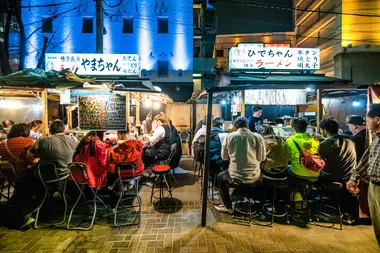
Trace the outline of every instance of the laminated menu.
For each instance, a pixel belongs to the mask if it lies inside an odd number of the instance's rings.
[[[121,130],[126,129],[126,100],[125,96],[96,95],[97,96],[79,96],[79,127],[83,130]]]

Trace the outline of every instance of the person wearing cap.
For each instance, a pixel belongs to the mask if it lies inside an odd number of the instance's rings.
[[[258,132],[258,131],[263,123],[262,114],[262,107],[258,106],[254,106],[253,109],[253,115],[249,117],[249,128],[251,132]]]
[[[355,115],[352,115],[348,120],[346,123],[348,126],[353,135],[351,137],[355,144],[356,155],[357,159],[357,163],[359,162],[364,153],[366,149],[366,135],[367,137],[366,126],[365,121],[363,117]]]
[[[369,131],[374,132],[374,139],[370,146],[365,152],[359,163],[353,171],[350,179],[347,183],[347,189],[356,195],[360,192],[358,185],[361,178],[369,180],[368,195],[368,202],[370,210],[370,213],[375,234],[379,246],[380,248],[380,104],[373,104],[367,114],[366,118]]]
[[[222,145],[221,156],[224,161],[229,161],[229,166],[227,170],[221,172],[217,175],[218,187],[223,202],[224,203],[214,207],[217,211],[232,214],[232,204],[229,193],[229,184],[235,184],[239,183],[244,184],[253,184],[261,179],[260,163],[266,159],[266,150],[264,138],[256,133],[252,133],[248,128],[248,120],[244,117],[236,117],[234,124],[234,128],[237,129],[234,133],[228,134],[225,138]]]

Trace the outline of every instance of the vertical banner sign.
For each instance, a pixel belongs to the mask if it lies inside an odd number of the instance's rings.
[[[121,130],[126,129],[126,100],[124,96],[79,96],[79,127],[83,130]]]

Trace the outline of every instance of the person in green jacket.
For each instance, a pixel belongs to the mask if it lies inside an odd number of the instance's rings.
[[[290,175],[296,178],[303,179],[313,182],[317,181],[320,173],[308,169],[301,164],[300,157],[300,153],[296,146],[295,142],[301,147],[302,151],[308,152],[312,154],[318,154],[319,150],[320,142],[315,138],[306,132],[308,124],[307,119],[303,118],[295,118],[292,123],[292,127],[296,132],[296,134],[290,137],[286,142],[288,157],[288,159],[291,165],[288,169]]]

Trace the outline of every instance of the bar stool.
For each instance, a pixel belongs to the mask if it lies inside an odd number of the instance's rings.
[[[309,207],[309,203],[308,194],[307,188],[311,188],[313,184],[313,183],[307,180],[293,177],[289,176],[289,182],[292,193],[291,195],[293,199],[292,198],[291,212],[290,216],[293,220],[294,218],[294,212],[296,209],[295,207],[296,201],[294,201],[294,197],[296,192],[297,187],[301,192],[301,194],[304,199],[305,197],[304,201],[306,202],[306,211],[308,214],[308,219],[311,223],[312,219],[311,210]],[[305,213],[303,204],[302,200],[301,206],[301,210],[296,210],[302,213]],[[303,191],[304,194],[302,194]]]
[[[319,223],[321,216],[321,214],[330,218],[338,218],[340,225],[340,230],[344,229],[343,228],[343,214],[341,213],[340,200],[341,195],[340,197],[341,191],[345,189],[344,188],[343,184],[339,182],[327,182],[326,184],[320,183],[322,184],[318,184],[319,194],[318,209],[318,213],[317,220]],[[333,196],[336,197],[336,205],[335,207],[330,205],[326,205],[324,202],[323,198],[325,193],[329,193],[329,192],[333,193]],[[338,214],[338,217],[333,217],[330,215],[326,213],[322,212],[324,206],[325,207],[335,210]],[[330,228],[334,227],[334,222]],[[322,225],[316,224],[320,226]]]
[[[167,177],[170,173],[170,166],[168,165],[163,164],[161,165],[157,165],[152,168],[152,172],[154,173],[156,177],[154,181],[152,186],[152,190],[150,202],[152,203],[153,202],[153,198],[159,199],[159,203],[160,202],[165,198],[169,198],[169,196],[171,201],[172,199],[172,189],[168,180],[167,181]],[[156,191],[154,190],[157,183],[159,186],[159,198],[155,197],[154,195]],[[168,196],[164,196],[164,188],[166,188],[167,192],[168,192]]]
[[[16,182],[20,181],[20,177],[17,173],[13,164],[7,161],[0,161],[0,173],[2,178],[1,181],[1,189],[0,195],[6,199],[9,200],[11,196],[10,197],[11,191],[11,187],[15,187]],[[3,195],[3,190],[4,186],[6,186],[7,190],[7,195]],[[5,185],[5,179],[7,181],[7,185]]]
[[[255,204],[255,189],[257,185],[257,182],[256,182],[252,184],[244,184],[240,182],[235,182],[230,185],[235,188],[233,194],[234,196],[235,194],[235,203],[233,206],[233,214],[237,212],[243,215],[245,221],[247,215],[248,217],[249,222],[250,226],[252,224],[252,220],[251,215],[255,213],[256,212],[252,212],[252,208],[251,203]],[[244,202],[245,198],[247,199],[246,206],[248,210],[248,212],[247,212],[243,210]],[[239,208],[239,203],[241,204]]]
[[[50,226],[61,225],[65,223],[66,219],[67,207],[68,207],[66,199],[66,189],[67,179],[70,174],[68,173],[63,173],[58,171],[55,163],[40,163],[37,168],[38,175],[45,189],[44,197],[41,203],[37,209],[37,212],[35,220],[35,228],[41,228]],[[38,225],[39,218],[41,209],[45,202],[47,197],[50,193],[48,187],[48,186],[54,184],[61,184],[61,188],[63,186],[62,196],[64,203],[64,207],[63,220],[58,223],[54,223],[42,226]]]
[[[156,177],[153,183],[152,188],[151,198],[150,202],[152,203],[153,198],[160,199],[159,200],[160,203],[163,198],[168,198],[170,197],[170,200],[172,200],[172,191],[174,187],[172,188],[168,179],[167,178],[168,175],[172,174],[174,180],[175,186],[177,183],[174,174],[171,169],[169,164],[174,155],[176,151],[177,146],[175,142],[174,144],[171,145],[171,152],[167,160],[163,161],[160,161],[158,165],[152,167],[152,172],[154,173]],[[154,196],[155,192],[154,189],[157,184],[159,185],[159,197],[157,198]],[[164,188],[166,188],[168,195],[165,197],[164,194]]]
[[[288,178],[287,176],[277,177],[273,177],[269,174],[263,174],[263,183],[265,186],[267,191],[267,188],[272,188],[273,190],[272,197],[272,201],[273,202],[264,204],[263,207],[264,212],[269,213],[268,208],[272,210],[270,214],[271,216],[271,222],[267,225],[270,226],[274,223],[275,216],[276,217],[280,218],[285,216],[287,220],[288,225],[289,223],[289,216],[287,207],[286,194],[286,190],[289,186]],[[280,201],[277,197],[277,191],[280,190],[282,197],[282,201],[284,204],[285,212],[280,214],[281,213],[277,213],[276,206]]]

